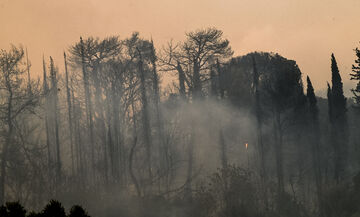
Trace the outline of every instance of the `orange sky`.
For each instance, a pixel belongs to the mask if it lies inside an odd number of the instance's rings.
[[[348,81],[351,65],[354,61],[355,57],[353,49],[360,46],[360,0],[150,0],[19,0],[0,0],[0,48],[8,49],[10,43],[17,45],[21,43],[28,48],[29,57],[32,63],[32,72],[36,77],[42,69],[42,53],[46,56],[52,55],[62,73],[63,65],[62,52],[79,39],[80,34],[85,37],[90,35],[102,37],[110,35],[118,35],[122,38],[128,37],[133,31],[139,31],[142,37],[148,38],[153,37],[156,46],[160,47],[172,38],[176,41],[184,39],[184,33],[199,28],[212,26],[223,30],[225,37],[230,40],[231,45],[237,56],[253,51],[272,51],[277,52],[287,58],[296,60],[304,75],[309,75],[313,81],[315,87],[319,92],[326,87],[326,81],[330,81],[330,54],[334,51],[345,85],[345,91],[354,85]]]

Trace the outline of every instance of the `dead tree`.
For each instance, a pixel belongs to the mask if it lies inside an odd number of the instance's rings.
[[[87,124],[90,138],[91,162],[91,172],[93,181],[95,182],[95,146],[94,135],[93,118],[92,99],[91,101],[89,78],[86,68],[84,46],[82,38],[80,36],[80,51],[82,67],[83,77],[83,81],[85,96],[85,102],[86,110]]]
[[[16,130],[14,126],[14,123],[17,118],[27,110],[33,107],[37,104],[37,96],[27,91],[27,87],[24,88],[24,83],[20,76],[22,76],[25,71],[21,68],[24,55],[24,52],[22,48],[16,48],[14,45],[9,52],[4,50],[0,51],[0,81],[1,99],[0,110],[3,112],[0,117],[1,124],[4,142],[2,147],[0,167],[1,176],[0,179],[0,204],[4,204],[5,201],[6,189],[7,165],[9,160],[9,151],[12,145],[15,141],[15,134]]]
[[[152,181],[152,161],[151,157],[152,143],[150,127],[149,113],[148,108],[148,102],[146,94],[146,89],[145,74],[143,66],[143,61],[141,53],[142,52],[138,49],[137,48],[139,56],[138,66],[138,70],[140,78],[140,89],[141,93],[142,111],[142,117],[144,134],[144,138],[146,149],[146,160],[148,169],[149,183],[153,182]]]
[[[52,102],[51,107],[53,112],[54,122],[55,137],[56,153],[56,188],[61,182],[61,164],[60,143],[59,127],[58,100],[58,94],[57,77],[56,73],[57,74],[52,57],[50,57],[50,67],[51,85],[52,83],[51,90],[51,98]]]
[[[64,51],[64,56],[65,74],[66,90],[68,109],[68,119],[70,139],[71,157],[71,162],[72,174],[73,176],[75,171],[74,167],[75,163],[74,154],[73,133],[73,127],[72,110],[71,97],[69,85],[68,69],[67,64],[66,54]]]
[[[49,100],[49,88],[47,80],[46,65],[44,58],[43,56],[43,95],[45,99],[44,106],[44,113],[46,137],[47,156],[48,160],[48,178],[51,179],[52,175],[51,176],[52,167],[51,148],[49,125]],[[52,187],[50,183],[50,192]]]

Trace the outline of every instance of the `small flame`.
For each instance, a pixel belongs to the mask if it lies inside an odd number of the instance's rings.
[[[245,144],[246,149],[248,149],[248,143]]]

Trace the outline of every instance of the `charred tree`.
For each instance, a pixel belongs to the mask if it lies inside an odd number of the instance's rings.
[[[50,57],[50,70],[51,84],[52,84],[50,92],[51,94],[51,108],[53,112],[54,122],[55,139],[56,155],[56,187],[60,186],[61,180],[61,166],[62,168],[61,162],[60,145],[59,124],[58,100],[58,91],[59,91],[57,83],[57,74],[52,57]]]
[[[71,159],[71,163],[72,175],[76,174],[75,173],[75,164],[74,151],[73,132],[73,128],[72,109],[71,96],[69,84],[69,80],[67,62],[66,54],[64,51],[64,57],[65,75],[65,80],[67,101],[68,109],[68,117],[69,131],[70,141]]]
[[[138,66],[138,70],[140,78],[140,90],[141,94],[142,110],[142,116],[144,140],[146,148],[146,158],[149,182],[150,184],[152,181],[152,161],[151,157],[152,149],[152,143],[150,127],[150,123],[148,107],[148,101],[146,93],[146,87],[145,74],[143,66],[143,61],[141,52],[138,48],[139,57]]]
[[[179,89],[180,95],[184,100],[186,98],[185,81],[185,74],[183,70],[179,61],[178,60],[176,68],[178,72]]]
[[[91,172],[93,181],[95,182],[95,145],[94,136],[93,115],[92,102],[91,98],[89,78],[86,68],[84,46],[82,38],[80,36],[80,51],[82,66],[83,77],[83,81],[85,96],[86,118],[87,116],[87,126],[89,137],[90,142],[91,160]]]

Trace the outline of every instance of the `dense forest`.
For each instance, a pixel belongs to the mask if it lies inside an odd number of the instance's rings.
[[[39,212],[49,202],[60,207],[59,200],[67,210],[74,204],[82,205],[91,216],[113,216],[136,217],[146,216],[253,217],[267,216],[298,217],[351,217],[360,216],[360,112],[360,50],[355,47],[352,71],[342,73],[359,82],[353,91],[353,98],[344,97],[342,80],[334,53],[329,55],[329,72],[332,78],[328,83],[327,98],[317,97],[309,76],[304,78],[296,62],[275,53],[255,52],[235,58],[229,41],[223,37],[223,32],[215,28],[205,28],[186,33],[184,42],[169,41],[164,47],[155,47],[152,39],[143,39],[137,31],[124,40],[117,36],[102,38],[93,37],[81,38],[66,49],[62,61],[43,56],[43,72],[32,72],[26,49],[21,46],[13,46],[8,50],[0,50],[0,205],[10,201],[19,201],[24,207]],[[64,68],[57,68],[57,62],[64,62]],[[34,79],[33,74],[41,74],[42,79]]]

